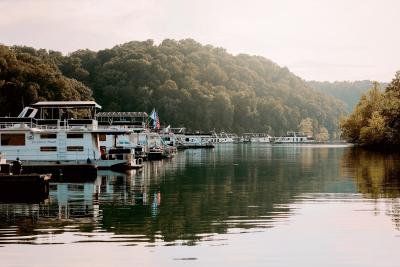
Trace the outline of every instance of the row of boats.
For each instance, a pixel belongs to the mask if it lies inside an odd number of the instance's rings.
[[[0,151],[3,159],[7,162],[18,160],[26,167],[33,166],[39,167],[60,166],[90,166],[100,169],[131,168],[142,168],[144,160],[152,160],[167,157],[173,157],[177,149],[214,147],[215,143],[237,143],[242,142],[301,143],[314,142],[309,137],[300,133],[289,132],[287,136],[276,138],[267,135],[257,134],[245,134],[240,137],[224,133],[216,134],[185,133],[184,128],[173,128],[167,127],[157,131],[150,130],[148,126],[149,115],[144,112],[99,112],[101,106],[93,101],[45,101],[36,103],[24,108],[17,117],[0,117]]]

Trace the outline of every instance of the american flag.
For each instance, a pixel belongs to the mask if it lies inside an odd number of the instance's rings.
[[[153,123],[151,124],[153,124],[153,128],[156,129],[160,129],[160,123],[159,119],[158,114],[155,109],[154,107],[149,117],[151,120],[152,118]]]
[[[158,115],[158,113],[156,117],[156,122],[155,127],[156,129],[160,129],[160,123]]]

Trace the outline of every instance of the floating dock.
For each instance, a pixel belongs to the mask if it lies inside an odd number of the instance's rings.
[[[42,174],[51,173],[53,180],[60,181],[74,181],[78,182],[87,181],[94,181],[97,177],[97,166],[94,164],[45,164],[35,165],[22,165],[22,173],[25,174],[35,173]]]
[[[180,150],[187,149],[192,149],[209,148],[213,148],[216,146],[213,144],[191,144],[187,145],[180,145],[176,148]]]
[[[33,203],[37,203],[41,202],[47,198],[49,193],[49,180],[51,179],[51,175],[47,174],[46,175],[34,174],[19,174],[17,175],[0,173],[0,202],[16,202]]]

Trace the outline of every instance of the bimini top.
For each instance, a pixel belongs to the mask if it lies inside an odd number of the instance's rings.
[[[92,108],[101,109],[102,107],[94,101],[43,101],[30,105],[31,107],[40,108]]]
[[[97,113],[96,117],[101,118],[106,118],[104,117],[111,118],[147,118],[148,116],[149,115],[145,112],[100,112],[98,113]]]

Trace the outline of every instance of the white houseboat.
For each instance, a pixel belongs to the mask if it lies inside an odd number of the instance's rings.
[[[25,166],[34,165],[47,165],[56,164],[60,165],[71,164],[93,164],[99,167],[111,168],[117,166],[123,166],[130,167],[132,155],[125,151],[123,157],[128,156],[124,160],[119,157],[102,157],[99,142],[99,135],[103,132],[97,128],[98,125],[95,116],[96,110],[102,107],[93,101],[48,101],[37,103],[25,108],[18,117],[6,117],[0,118],[0,151],[5,153],[7,161],[12,161],[18,159],[22,161]]]
[[[278,144],[306,144],[313,143],[315,142],[314,138],[311,137],[306,135],[305,133],[301,132],[288,131],[286,135],[281,137],[276,137],[275,139],[275,143]]]
[[[272,136],[269,135],[265,133],[244,133],[243,135],[243,139],[245,142],[256,143],[271,143],[273,140]]]
[[[168,154],[172,153],[173,149],[166,147],[159,133],[149,131],[147,123],[148,119],[148,114],[145,112],[102,112],[95,115],[98,119],[101,128],[130,129],[129,141],[136,151],[136,155],[151,160],[161,159]]]

